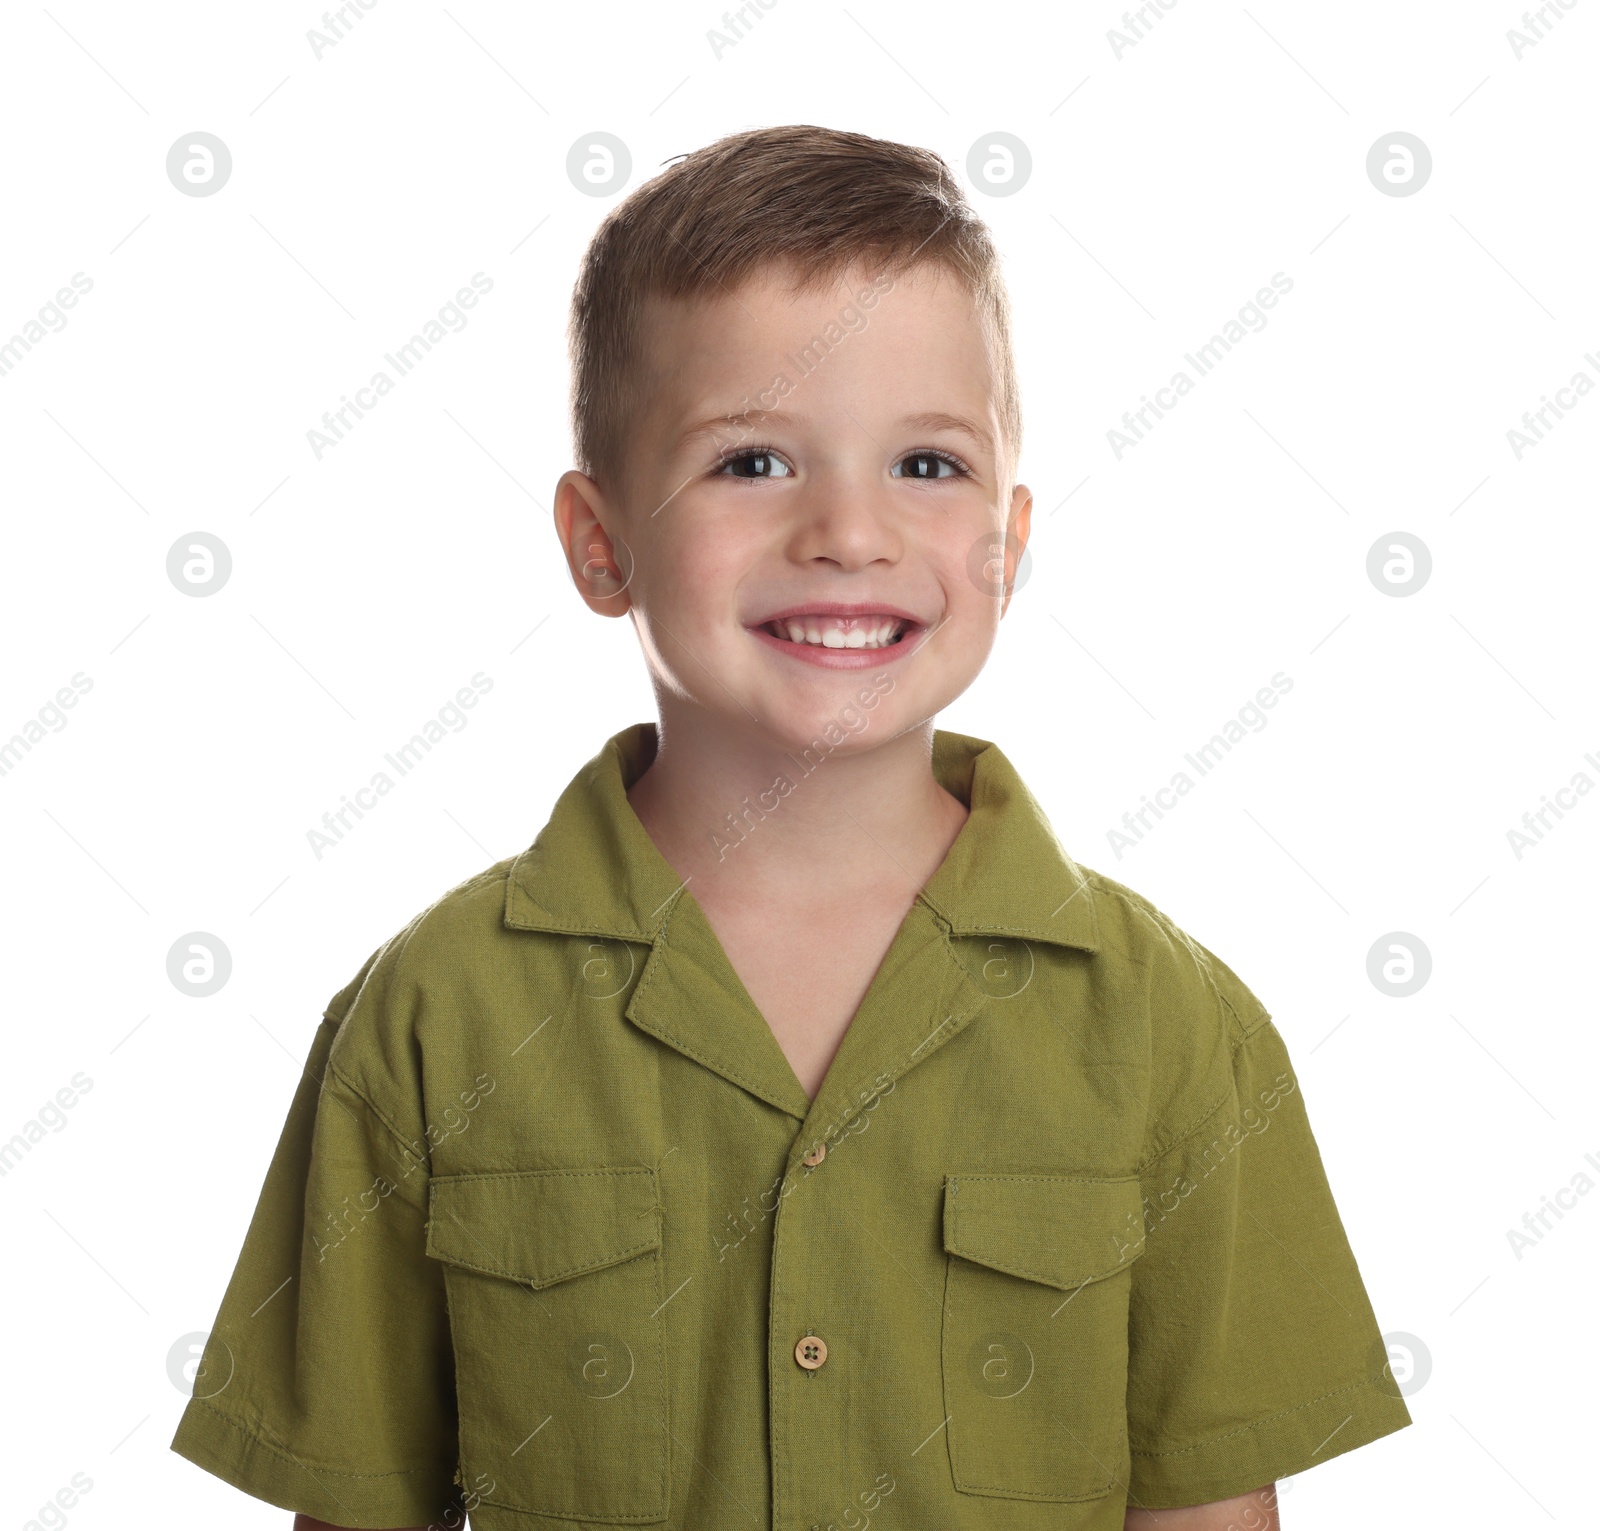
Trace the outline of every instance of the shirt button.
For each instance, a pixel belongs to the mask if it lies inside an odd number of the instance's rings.
[[[796,1361],[805,1369],[813,1371],[822,1366],[827,1358],[827,1346],[819,1336],[809,1335],[801,1338],[795,1349]]]
[[[822,1162],[826,1152],[826,1141],[818,1143],[810,1152],[803,1156],[802,1162],[809,1167],[814,1167]]]

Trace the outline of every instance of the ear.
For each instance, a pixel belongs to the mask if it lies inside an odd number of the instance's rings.
[[[559,478],[554,497],[554,522],[574,583],[587,605],[598,614],[616,617],[628,611],[632,602],[626,589],[633,571],[632,553],[615,528],[618,519],[600,487],[587,475],[571,469]]]
[[[1029,538],[1033,497],[1027,486],[1019,484],[1014,487],[1005,538],[1005,591],[1001,611],[1002,617],[1010,603],[1019,566]]]

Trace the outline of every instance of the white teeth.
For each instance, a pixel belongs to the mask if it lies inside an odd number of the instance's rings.
[[[839,649],[876,648],[890,646],[895,640],[903,624],[896,619],[888,619],[873,625],[851,625],[847,627],[832,625],[824,627],[796,618],[776,619],[772,625],[778,637],[786,634],[790,642]]]

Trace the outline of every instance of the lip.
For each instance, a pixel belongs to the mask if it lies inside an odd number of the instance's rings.
[[[814,601],[799,603],[770,612],[751,625],[758,628],[769,622],[809,614],[830,617],[859,617],[869,615],[880,615],[898,619],[920,628],[925,625],[914,613],[890,604],[880,603],[848,603],[832,601]]]
[[[926,631],[927,625],[913,613],[892,604],[868,602],[811,601],[788,606],[772,612],[746,628],[756,639],[781,654],[816,667],[837,670],[879,669],[906,657],[919,646],[917,639]],[[885,648],[865,649],[836,649],[777,638],[765,630],[765,624],[806,615],[849,618],[869,616],[891,617],[907,624],[899,641]]]

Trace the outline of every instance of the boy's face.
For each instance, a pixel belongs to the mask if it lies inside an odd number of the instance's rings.
[[[579,588],[595,611],[633,616],[663,712],[752,733],[787,750],[802,750],[831,726],[851,753],[870,749],[928,721],[970,685],[989,655],[1027,533],[1031,494],[1009,483],[991,357],[975,305],[957,278],[937,267],[921,266],[892,279],[857,271],[831,290],[797,296],[777,270],[709,302],[655,304],[647,331],[642,397],[629,441],[625,487],[612,497],[575,470],[557,486],[556,519]]]

